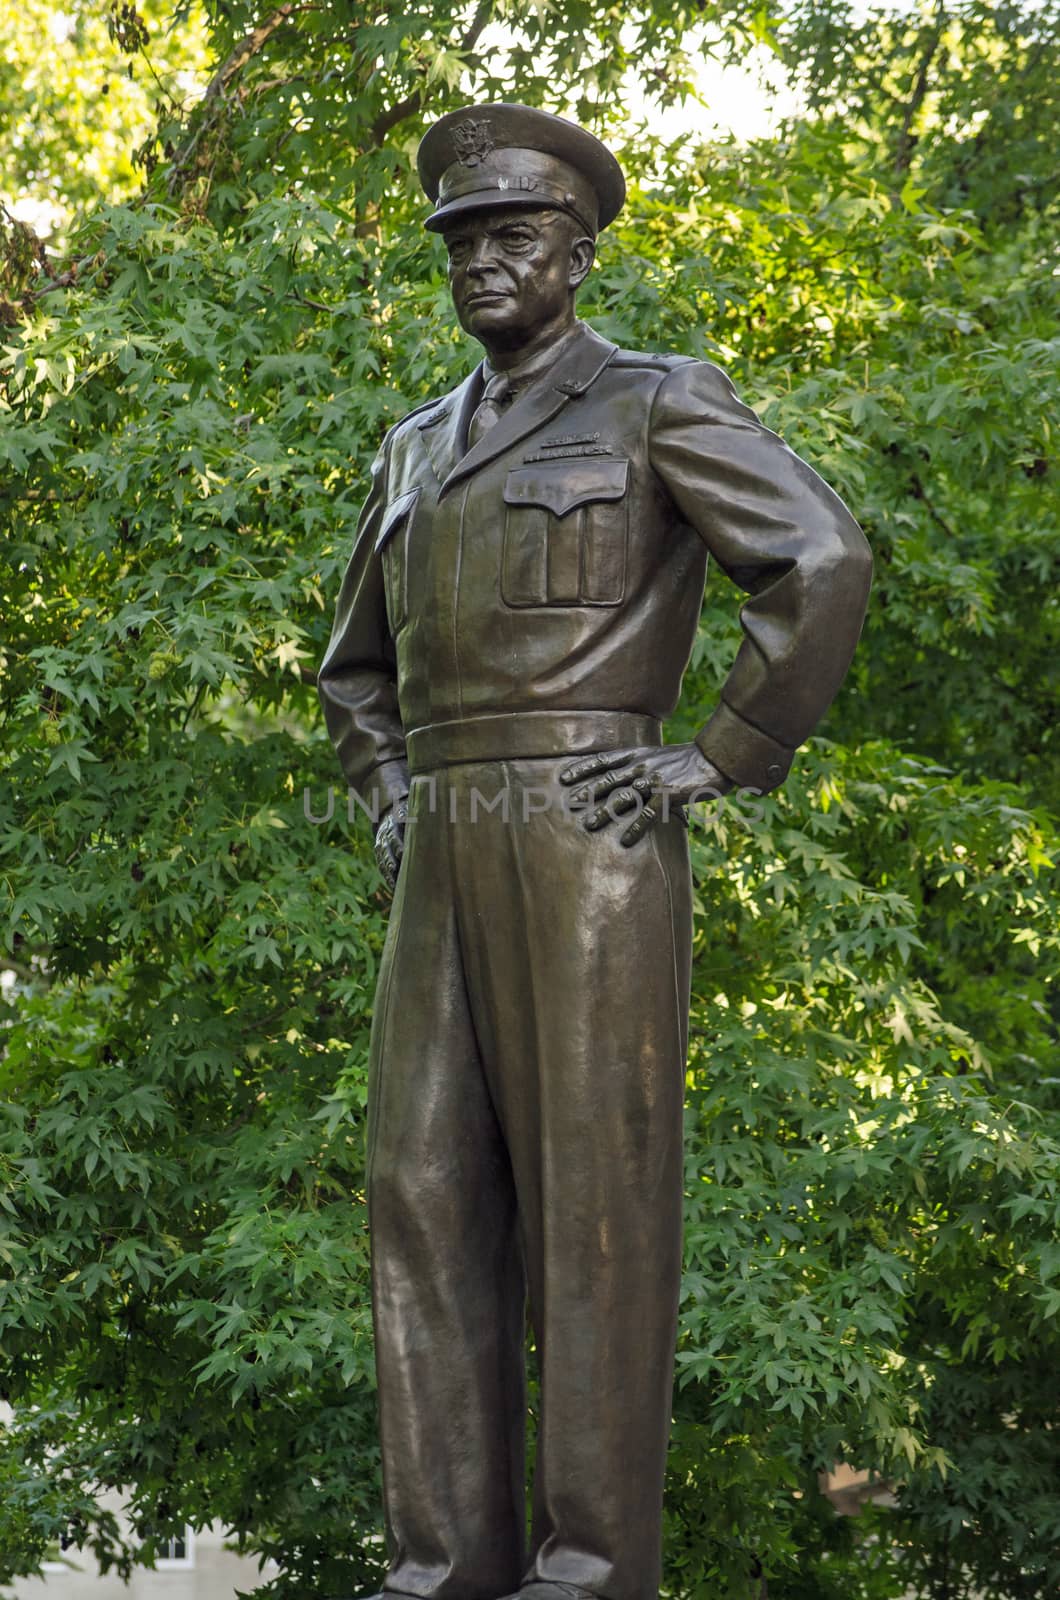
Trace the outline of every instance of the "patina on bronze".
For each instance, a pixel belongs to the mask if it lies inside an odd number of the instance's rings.
[[[366,798],[391,802],[376,839],[381,870],[397,884],[375,1007],[370,1072],[368,1191],[389,1564],[386,1591],[429,1599],[654,1600],[661,1570],[661,1517],[681,1256],[681,1123],[690,975],[691,905],[688,845],[680,807],[698,792],[775,788],[843,681],[860,631],[872,568],[864,537],[833,491],[740,401],[720,369],[699,360],[621,350],[575,318],[575,294],[592,266],[595,232],[621,209],[625,187],[615,158],[585,130],[527,107],[486,104],[447,115],[422,140],[419,169],[447,250],[455,310],[487,357],[455,391],[416,409],[388,433],[376,460],[319,682],[326,718],[348,780]],[[675,707],[696,629],[709,555],[749,597],[741,612],[744,639],[709,719],[691,744],[663,746],[660,723]],[[524,1319],[528,1300],[542,1387],[529,1549],[525,1540]]]

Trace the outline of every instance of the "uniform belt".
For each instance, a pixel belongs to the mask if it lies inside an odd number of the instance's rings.
[[[409,731],[406,736],[409,771],[414,774],[454,763],[478,761],[559,756],[638,745],[657,746],[662,744],[661,724],[657,718],[637,713],[583,710],[562,712],[516,712],[440,722]]]

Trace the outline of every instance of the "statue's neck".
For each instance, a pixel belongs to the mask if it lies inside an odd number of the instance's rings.
[[[491,372],[503,372],[516,384],[521,385],[547,368],[558,357],[560,350],[573,336],[580,326],[572,307],[569,313],[551,322],[535,332],[533,338],[518,346],[499,349],[486,346],[487,359]]]

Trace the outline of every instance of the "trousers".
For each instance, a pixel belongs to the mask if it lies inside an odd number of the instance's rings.
[[[528,1582],[561,1582],[609,1600],[657,1600],[661,1564],[661,1521],[681,1264],[682,1116],[691,961],[691,893],[687,833],[677,815],[629,849],[619,843],[620,826],[586,833],[557,778],[566,761],[550,758],[455,763],[414,781],[403,857],[379,977],[370,1052],[367,1190],[386,1525],[390,1562],[384,1590],[431,1600],[496,1600]],[[527,1305],[536,1353],[540,1398],[529,1528],[525,1457]]]

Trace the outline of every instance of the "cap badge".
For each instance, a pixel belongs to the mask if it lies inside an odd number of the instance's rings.
[[[481,163],[493,150],[495,146],[488,121],[484,120],[467,119],[453,125],[451,132],[458,159],[466,167],[473,167]]]

